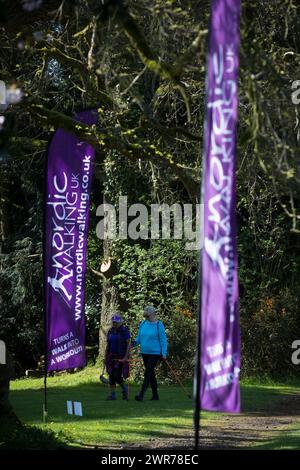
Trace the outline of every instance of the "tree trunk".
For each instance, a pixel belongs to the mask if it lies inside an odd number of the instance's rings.
[[[113,282],[109,279],[104,279],[102,289],[102,302],[101,309],[99,337],[99,356],[100,360],[103,360],[105,354],[106,344],[106,339],[107,333],[110,327],[111,317],[119,307],[118,297],[118,293],[117,289],[113,284]]]
[[[10,409],[9,400],[9,390],[10,380],[13,375],[13,366],[12,359],[10,355],[6,349],[6,359],[5,364],[0,363],[0,415],[4,413],[5,411]]]

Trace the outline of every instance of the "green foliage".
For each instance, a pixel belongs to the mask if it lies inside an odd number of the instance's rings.
[[[243,340],[242,346],[243,368],[244,375],[261,376],[284,377],[288,374],[297,373],[297,367],[291,363],[292,345],[293,340],[299,338],[300,330],[299,304],[298,297],[295,298],[292,290],[288,288],[277,290],[272,296],[271,289],[263,298],[261,292],[259,297],[252,297],[254,290],[243,298],[241,313],[242,336]]]
[[[43,305],[42,301],[43,297],[42,288],[42,263],[39,255],[30,259],[33,249],[33,245],[31,239],[27,238],[16,243],[14,252],[2,259],[2,270],[0,270],[0,284],[1,288],[0,301],[0,328],[1,336],[12,351],[15,363],[17,374],[24,372],[24,367],[31,367],[37,363],[43,350],[42,346],[43,336]]]
[[[169,342],[170,359],[177,369],[186,377],[191,377],[193,373],[193,364],[195,348],[196,322],[196,307],[197,295],[195,287],[196,283],[198,266],[198,254],[184,250],[184,242],[168,240],[151,241],[150,247],[144,247],[138,244],[127,244],[123,243],[115,244],[113,252],[119,262],[119,272],[114,278],[113,282],[118,288],[120,295],[128,304],[128,310],[124,315],[134,334],[136,334],[138,326],[143,318],[143,309],[148,304],[153,304],[157,309],[159,318],[164,322]]]
[[[238,237],[239,265],[239,278],[241,294],[240,304],[241,308],[242,366],[243,375],[283,377],[290,374],[296,373],[297,369],[292,363],[291,359],[292,351],[291,347],[293,340],[300,338],[299,277],[300,249],[297,235],[291,231],[292,222],[281,210],[278,202],[274,194],[272,181],[260,174],[259,169],[252,166],[252,178],[245,183],[245,172],[239,173],[238,198],[239,232]]]

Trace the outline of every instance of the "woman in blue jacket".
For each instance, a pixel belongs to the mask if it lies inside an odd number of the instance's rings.
[[[152,306],[147,306],[144,310],[144,316],[145,320],[140,324],[138,334],[134,342],[134,346],[140,345],[140,348],[145,368],[144,379],[140,393],[134,397],[138,401],[142,401],[145,393],[150,383],[152,391],[152,396],[151,400],[159,400],[157,388],[157,382],[155,373],[155,369],[160,359],[166,360],[167,354],[167,339],[165,329],[163,323],[156,318],[156,309]]]

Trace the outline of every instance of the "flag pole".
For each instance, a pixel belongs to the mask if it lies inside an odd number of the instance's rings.
[[[46,311],[45,290],[45,284],[44,287],[44,338],[44,393],[43,414],[43,421],[44,425],[47,421],[48,411],[48,398],[47,379],[48,359],[48,355],[47,334],[47,324]],[[44,277],[44,285],[45,283],[45,275]]]
[[[201,396],[200,392],[201,382],[201,323],[201,286],[202,268],[202,264],[201,259],[202,253],[200,249],[200,256],[198,274],[198,307],[197,312],[198,312],[196,340],[196,349],[195,382],[195,388],[196,386],[195,395],[195,402],[194,423],[195,433],[194,442],[195,450],[199,449],[200,432],[201,416]]]
[[[47,380],[47,370],[46,355],[45,358],[45,362],[44,381],[44,395],[43,414],[43,423],[45,423],[47,422],[48,410],[48,399]]]
[[[43,251],[42,255],[43,271],[43,310],[44,342],[44,392],[43,415],[42,417],[44,425],[47,421],[48,411],[48,397],[47,380],[48,358],[47,330],[47,321],[46,298],[46,269],[45,265],[46,233],[46,199],[47,201],[46,187],[48,164],[48,156],[49,146],[48,146],[46,154],[44,169],[44,194],[43,217],[43,228],[42,243]]]
[[[199,251],[198,278],[198,291],[197,314],[196,343],[196,355],[195,374],[194,383],[196,388],[195,393],[195,400],[194,423],[195,433],[194,442],[195,450],[199,450],[201,415],[201,376],[202,370],[201,366],[202,330],[202,261],[204,237],[204,189],[205,167],[205,141],[203,146],[202,171],[202,178],[200,194],[200,199],[201,203],[200,208],[200,229],[201,233]],[[206,99],[205,101],[205,110],[206,108]]]
[[[200,229],[201,233],[199,251],[198,280],[198,292],[197,315],[196,346],[196,359],[194,384],[196,388],[195,393],[194,427],[195,429],[194,443],[195,451],[199,449],[201,422],[201,379],[202,369],[201,364],[202,356],[201,352],[202,348],[202,279],[203,275],[202,266],[202,260],[204,240],[204,224],[205,220],[204,201],[206,166],[206,141],[207,137],[206,130],[207,108],[208,98],[208,80],[209,58],[207,54],[207,82],[205,88],[204,113],[205,113],[204,119],[203,136],[204,134],[202,152],[202,177],[200,193]],[[211,7],[209,25],[209,32],[212,28],[212,16],[213,12]],[[207,48],[209,49],[209,38]]]
[[[48,358],[47,334],[47,328],[46,307],[46,303],[45,294],[46,296],[45,287],[45,275],[44,277],[43,293],[44,299],[44,332],[44,393],[43,414],[43,423],[47,423],[48,407],[48,397],[47,380]],[[43,258],[44,260],[44,255],[45,251],[43,254]],[[45,240],[45,236],[44,234],[44,238]]]

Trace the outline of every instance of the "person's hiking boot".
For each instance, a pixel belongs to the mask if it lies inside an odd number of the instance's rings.
[[[116,400],[116,394],[115,392],[111,392],[110,396],[109,394],[108,397],[105,399],[108,401],[112,401]]]
[[[135,396],[135,400],[140,402],[143,401],[143,396],[140,394],[139,394]]]
[[[127,385],[123,385],[122,388],[122,399],[128,401],[128,389]]]
[[[151,401],[159,401],[159,396],[157,395],[153,395],[150,400]]]

